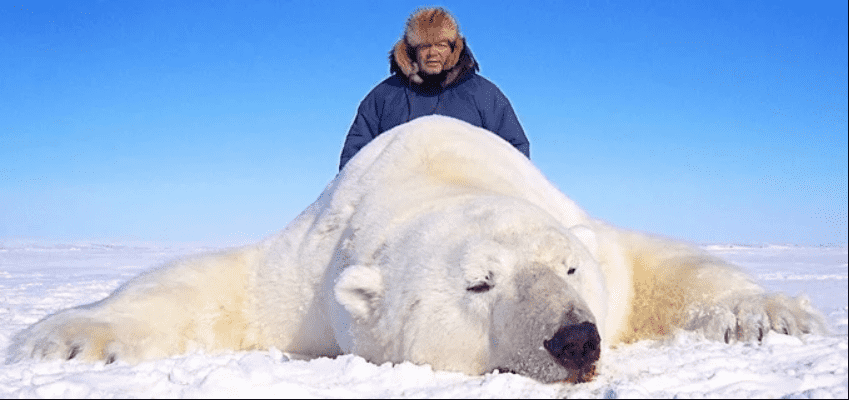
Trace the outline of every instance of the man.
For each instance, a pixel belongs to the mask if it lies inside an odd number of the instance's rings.
[[[447,11],[441,8],[426,8],[414,12],[407,21],[404,37],[396,43],[389,55],[391,76],[376,86],[361,103],[354,121],[346,138],[340,159],[340,170],[363,147],[380,134],[396,126],[422,116],[436,114],[454,117],[493,132],[510,143],[529,158],[529,143],[508,99],[494,84],[477,74],[479,67],[459,30],[457,23]]]

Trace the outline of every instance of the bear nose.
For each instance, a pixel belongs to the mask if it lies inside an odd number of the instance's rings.
[[[596,327],[593,323],[587,322],[576,324],[562,326],[549,340],[544,340],[544,348],[563,366],[569,369],[578,370],[598,360],[600,353],[600,337]]]

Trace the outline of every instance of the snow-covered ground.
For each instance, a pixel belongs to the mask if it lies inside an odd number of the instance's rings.
[[[353,356],[308,361],[290,360],[278,350],[216,354],[191,354],[132,366],[119,362],[109,365],[98,364],[25,362],[0,366],[0,397],[451,397],[788,397],[847,398],[847,249],[843,247],[745,246],[711,245],[704,248],[751,271],[766,288],[794,295],[805,292],[825,315],[834,333],[826,336],[807,336],[801,339],[770,333],[761,345],[742,343],[730,345],[702,340],[686,332],[663,341],[644,341],[603,352],[596,380],[583,384],[543,384],[520,376],[496,373],[478,377],[432,370],[429,366],[372,364]],[[75,242],[71,243],[10,241],[0,243],[0,354],[4,354],[12,335],[54,311],[101,299],[126,280],[144,270],[175,257],[219,249],[212,245]]]

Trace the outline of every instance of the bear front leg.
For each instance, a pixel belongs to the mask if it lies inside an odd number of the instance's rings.
[[[716,257],[693,250],[687,255],[687,249],[676,248],[659,250],[655,246],[655,251],[641,254],[635,261],[633,309],[629,321],[629,329],[622,337],[626,342],[647,338],[656,338],[680,329],[698,332],[708,339],[729,343],[737,341],[760,342],[770,330],[783,334],[798,336],[808,333],[827,333],[823,316],[804,298],[791,298],[785,295],[768,293],[748,274]]]
[[[820,313],[811,307],[808,300],[804,297],[792,298],[782,294],[741,294],[713,304],[692,304],[686,314],[685,321],[682,328],[703,333],[706,338],[729,343],[736,341],[761,342],[766,334],[771,330],[785,335],[800,336],[804,334],[822,334],[828,332],[824,320]]]
[[[771,330],[787,335],[798,336],[809,333],[822,334],[828,332],[823,317],[804,297],[792,298],[780,293],[767,293],[747,274],[732,266],[709,263],[688,273],[685,289],[691,301],[685,308],[682,320],[684,329],[702,332],[706,338],[730,343],[734,341],[762,341],[764,336]]]
[[[246,288],[250,269],[254,262],[255,251],[234,251],[190,258],[144,273],[129,281],[103,300],[56,313],[26,329],[14,337],[7,358],[11,362],[29,358],[54,360],[117,361],[135,362],[180,354],[197,349],[212,351],[225,349],[238,350],[257,348],[264,344],[253,320]]]

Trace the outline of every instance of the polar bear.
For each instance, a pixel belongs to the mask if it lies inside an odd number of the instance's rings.
[[[724,341],[759,341],[769,329],[792,335],[825,332],[822,316],[803,299],[768,293],[735,267],[690,246],[616,228],[592,218],[554,187],[523,155],[494,134],[450,117],[430,116],[414,120],[381,135],[357,154],[311,205],[278,234],[248,247],[176,261],[132,279],[102,301],[57,312],[14,336],[6,362],[26,359],[72,359],[134,362],[197,350],[214,351],[276,348],[310,357],[355,353],[375,363],[407,361],[474,375],[496,370],[515,372],[545,382],[590,380],[602,350],[614,344],[667,335],[679,329],[698,331],[709,339]]]

